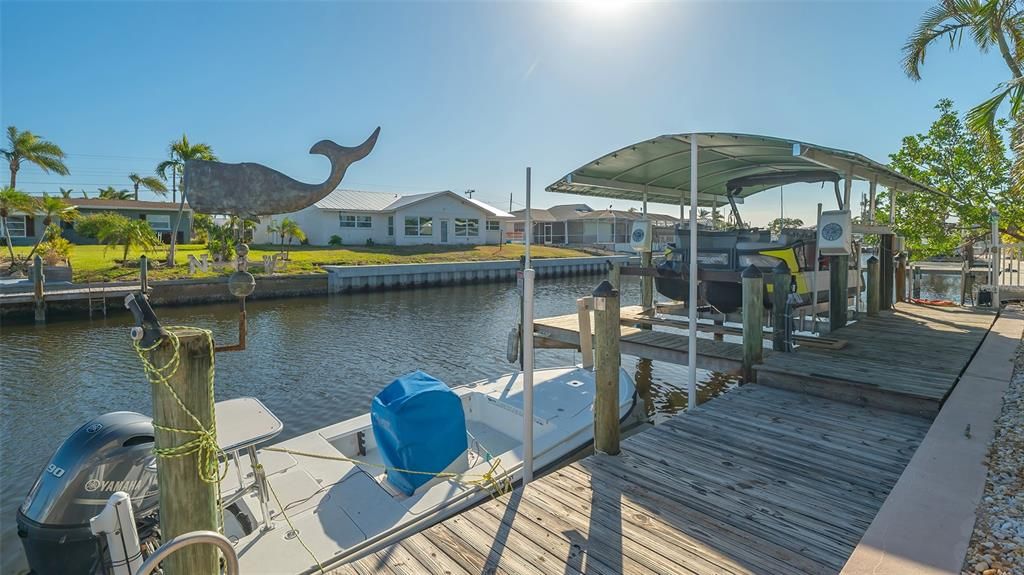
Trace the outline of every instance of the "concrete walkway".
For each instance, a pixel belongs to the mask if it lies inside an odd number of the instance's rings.
[[[1004,310],[946,402],[902,475],[841,572],[850,575],[907,575],[960,574],[974,525],[976,509],[984,491],[987,469],[984,462],[994,431],[994,423],[1001,411],[1002,399],[1012,376],[1014,354],[1024,328],[1024,313]]]

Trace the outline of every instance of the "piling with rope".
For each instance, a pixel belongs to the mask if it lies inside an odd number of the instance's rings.
[[[169,327],[167,334],[150,347],[137,347],[151,385],[155,441],[154,452],[157,457],[161,534],[165,540],[194,531],[220,531],[222,527],[218,504],[219,473],[213,388],[214,372],[214,347],[211,333],[201,329],[185,327]],[[219,552],[212,546],[190,546],[164,560],[164,572],[168,575],[211,574],[219,572]]]
[[[878,258],[872,255],[867,261],[867,314],[869,317],[878,316],[880,308],[880,274],[880,263]]]

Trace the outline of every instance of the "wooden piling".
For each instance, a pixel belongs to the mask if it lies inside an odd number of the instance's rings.
[[[907,259],[905,253],[900,253],[896,258],[895,285],[895,298],[897,302],[902,302],[906,301],[906,297]]]
[[[653,276],[645,275],[641,279],[641,307],[645,311],[654,309],[654,280]],[[644,269],[648,269],[652,267],[652,253],[648,251],[641,252],[641,265]],[[654,326],[648,325],[644,325],[640,328],[650,330]]]
[[[894,281],[894,255],[893,251],[894,239],[894,235],[890,234],[885,234],[880,237],[879,255],[880,265],[880,310],[888,310],[892,308],[893,303]]]
[[[921,292],[922,274],[920,266],[913,266],[912,271],[912,289],[911,287],[912,298],[917,299],[921,299]]]
[[[618,290],[621,288],[621,264],[617,262],[613,263],[609,262],[609,268],[608,281],[612,284],[613,289]]]
[[[876,316],[879,314],[880,294],[880,270],[879,259],[875,256],[871,256],[867,261],[867,312],[868,316]]]
[[[140,288],[143,293],[148,293],[148,259],[146,255],[142,255],[139,260],[140,278]]]
[[[845,256],[831,256],[830,261],[829,322],[831,332],[846,326],[847,322],[849,255]]]
[[[743,379],[746,383],[755,381],[754,365],[761,362],[763,357],[764,294],[763,275],[757,267],[750,265],[741,273],[742,283],[742,299],[743,348],[742,373]]]
[[[168,386],[177,394],[185,408],[190,411],[205,429],[214,430],[212,387],[213,343],[208,332],[191,328],[177,328],[173,333],[177,336],[178,346],[176,351],[171,337],[166,337],[148,353],[148,361],[158,368],[178,362],[177,368],[166,377],[167,386],[159,382],[151,384],[156,450],[169,449],[190,450],[184,446],[200,437],[193,433],[184,433],[163,428],[198,431],[197,423],[178,404]],[[181,455],[158,456],[158,478],[161,533],[165,541],[182,534],[199,530],[219,531],[219,522],[216,483],[204,481],[199,472],[216,473],[216,469],[203,468],[204,458],[211,458],[216,465],[217,455],[204,449]],[[210,574],[219,573],[219,556],[215,546],[195,545],[182,549],[164,561],[164,573],[170,575]]]
[[[593,344],[590,313],[592,305],[593,298],[587,297],[577,299],[577,309],[580,340],[581,364],[584,368],[592,368],[594,364]]]
[[[713,320],[713,325],[715,326],[715,330],[713,333],[713,341],[724,341],[724,321],[723,316],[719,314]]]
[[[595,366],[596,394],[594,408],[594,426],[595,450],[610,455],[618,455],[620,448],[619,395],[620,341],[620,309],[619,294],[610,281],[604,281],[594,290],[593,297],[595,332]]]
[[[37,323],[45,323],[46,319],[46,306],[44,292],[45,277],[44,275],[42,258],[37,254],[33,261],[32,278],[33,280],[34,318]]]
[[[773,270],[772,282],[773,336],[773,350],[785,352],[789,350],[787,334],[788,330],[788,320],[786,312],[788,296],[790,292],[791,280],[790,270],[786,261],[780,261]]]

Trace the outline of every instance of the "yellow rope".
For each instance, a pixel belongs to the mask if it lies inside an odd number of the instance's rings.
[[[359,460],[338,455],[331,455],[308,452],[278,447],[264,447],[262,451],[272,451],[307,457],[338,461],[351,463],[356,465],[373,467],[387,471],[392,471],[418,475],[427,475],[439,478],[450,479],[459,484],[470,486],[480,486],[488,488],[495,497],[511,491],[511,479],[501,464],[501,458],[490,459],[491,466],[484,474],[469,474],[450,472],[431,472],[405,469],[376,463]]]
[[[219,503],[221,498],[220,483],[227,474],[227,465],[220,471],[219,458],[224,454],[217,442],[214,394],[215,354],[212,333],[207,330],[177,326],[171,326],[166,329],[167,338],[172,345],[173,355],[164,366],[156,366],[145,356],[163,343],[163,338],[150,347],[143,347],[134,341],[134,347],[143,365],[144,370],[151,384],[164,386],[180,409],[195,423],[195,429],[178,428],[164,425],[153,422],[153,427],[160,430],[194,436],[194,438],[178,446],[154,448],[154,454],[159,458],[173,458],[193,455],[197,456],[197,475],[203,482],[216,484],[220,527],[222,533],[224,524],[223,511]],[[180,366],[180,340],[173,330],[194,329],[203,334],[209,346],[210,364],[207,372],[210,426],[206,427],[191,410],[186,407],[178,394],[171,385],[170,380]]]

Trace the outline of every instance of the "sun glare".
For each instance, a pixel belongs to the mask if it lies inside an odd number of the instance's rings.
[[[634,3],[629,0],[581,0],[578,4],[582,11],[600,17],[607,17],[619,15],[627,9],[630,5]]]

